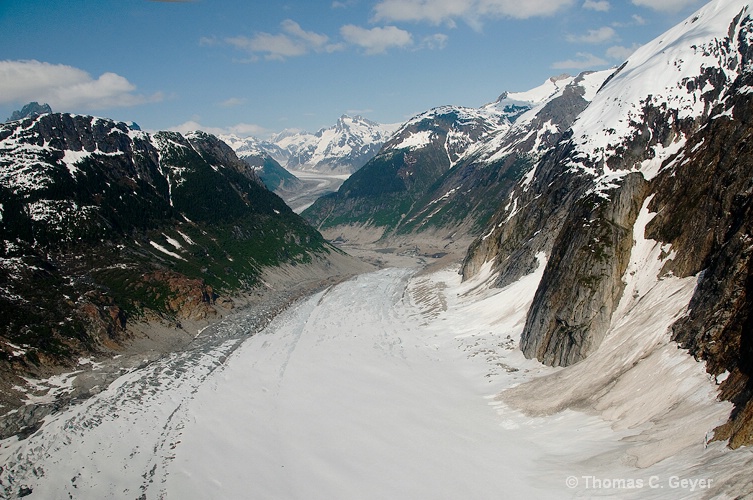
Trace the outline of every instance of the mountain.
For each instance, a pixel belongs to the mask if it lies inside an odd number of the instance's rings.
[[[496,101],[477,109],[447,106],[434,109],[415,117],[402,126],[384,146],[378,155],[346,181],[337,193],[321,198],[302,215],[331,239],[347,233],[350,237],[414,242],[432,239],[439,249],[451,241],[480,233],[498,206],[498,200],[506,198],[508,193],[538,159],[555,145],[561,135],[585,107],[609,73],[603,72],[552,78],[528,92],[505,93]]]
[[[39,115],[53,112],[49,104],[45,104],[41,105],[37,102],[31,102],[23,107],[21,110],[14,111],[7,121],[15,121],[20,120],[24,118],[31,117],[35,117]]]
[[[390,137],[397,127],[396,125],[382,125],[359,116],[353,117],[342,115],[334,126],[322,129],[315,133],[286,130],[260,144],[271,156],[286,168],[292,170],[312,170],[327,173],[349,174],[359,169],[378,152],[383,143]]]
[[[274,149],[271,143],[260,141],[252,137],[243,138],[233,135],[222,135],[218,137],[231,147],[239,157],[255,169],[256,173],[268,189],[278,194],[297,191],[302,187],[301,181],[294,175],[281,166],[272,156],[269,151]]]
[[[608,77],[591,102],[553,148],[527,170],[469,250],[461,270],[466,279],[493,265],[497,286],[506,286],[537,269],[543,259],[546,265],[520,339],[523,354],[549,365],[570,367],[556,375],[569,389],[555,394],[542,383],[522,386],[516,391],[543,412],[591,401],[604,407],[608,389],[642,373],[645,360],[658,359],[673,340],[705,363],[709,376],[718,383],[721,397],[735,404],[729,421],[716,429],[715,439],[728,440],[732,448],[753,442],[753,264],[751,260],[753,185],[750,178],[753,95],[753,22],[749,3],[741,0],[714,0],[676,27],[635,52],[629,60]],[[645,326],[650,317],[667,322],[656,331]]]
[[[219,316],[222,308],[232,307],[232,298],[260,286],[274,286],[262,281],[262,274],[279,265],[304,269],[310,264],[333,268],[329,258],[337,253],[319,235],[262,184],[253,167],[238,158],[231,148],[214,136],[198,132],[184,136],[173,131],[148,134],[107,119],[66,114],[48,114],[0,125],[0,362],[4,382],[14,380],[12,374],[39,375],[57,365],[72,365],[81,354],[115,352],[134,338],[131,325],[159,321],[179,330],[182,324]],[[6,404],[6,386],[0,395]]]

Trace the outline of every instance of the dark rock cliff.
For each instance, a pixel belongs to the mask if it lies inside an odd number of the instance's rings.
[[[521,339],[521,349],[528,358],[535,357],[548,365],[565,366],[584,358],[600,345],[623,292],[624,284],[621,280],[625,272],[633,243],[633,227],[647,189],[646,182],[640,173],[629,174],[609,201],[604,201],[595,193],[580,199],[570,209],[557,238],[554,242],[551,255],[535,297]]]
[[[721,396],[736,405],[730,421],[717,432],[718,439],[729,439],[733,447],[753,443],[753,259],[753,170],[753,101],[749,93],[741,93],[728,103],[734,116],[715,119],[687,145],[681,170],[677,166],[661,173],[654,183],[656,194],[648,208],[658,214],[647,228],[647,237],[672,244],[677,253],[676,257],[665,265],[665,271],[678,276],[699,275],[697,288],[689,306],[689,314],[673,325],[673,338],[695,356],[705,361],[709,373],[715,376],[729,375],[720,386]],[[737,85],[745,85],[751,82],[742,80]]]

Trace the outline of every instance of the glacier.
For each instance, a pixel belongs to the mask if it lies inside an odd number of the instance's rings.
[[[650,379],[622,380],[599,402],[603,407],[571,407],[535,413],[515,402],[515,391],[536,395],[543,385],[566,399],[572,376],[586,381],[600,372],[590,368],[553,368],[525,358],[517,346],[527,312],[545,266],[545,255],[539,254],[539,269],[502,289],[492,287],[492,266],[487,264],[476,278],[463,282],[454,267],[428,273],[417,267],[389,268],[359,276],[303,299],[278,316],[261,332],[251,335],[248,317],[240,313],[200,332],[190,347],[124,374],[99,394],[46,419],[40,430],[25,439],[11,438],[0,443],[0,492],[10,498],[22,493],[30,498],[284,498],[288,499],[403,498],[569,498],[616,495],[622,498],[702,498],[745,486],[738,482],[725,483],[733,471],[751,470],[752,453],[690,437],[661,461],[641,461],[657,452],[640,448],[644,434],[702,436],[729,413],[729,404],[715,400],[715,383],[687,353],[658,340],[667,334],[651,327],[668,316],[650,313],[652,308],[624,307],[623,322],[637,334],[616,346],[606,344],[588,361],[601,364],[632,349],[631,343],[662,346],[658,353],[635,361],[642,374],[662,368],[662,384],[651,384]],[[683,309],[693,283],[678,279],[647,285],[656,293],[676,295],[667,308]],[[691,400],[670,414],[684,425],[671,427],[654,410],[656,400],[674,395]],[[657,250],[648,242],[636,245],[634,261]],[[645,391],[631,409],[625,401],[642,387]]]

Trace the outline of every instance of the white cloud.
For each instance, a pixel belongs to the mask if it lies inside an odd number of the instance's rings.
[[[104,73],[95,79],[88,73],[72,66],[42,62],[34,60],[2,60],[0,64],[0,103],[21,103],[36,101],[49,103],[53,108],[63,110],[80,108],[90,110],[133,106],[162,100],[164,96],[160,93],[149,96],[135,93],[136,86],[123,77],[111,72]]]
[[[230,98],[226,100],[219,103],[220,107],[228,108],[240,106],[246,103],[248,99],[242,98]]]
[[[296,22],[289,19],[281,22],[282,33],[272,34],[264,32],[258,33],[252,37],[239,36],[226,38],[225,42],[241,50],[249,52],[254,60],[258,60],[259,55],[263,55],[268,60],[284,60],[291,57],[303,56],[311,52],[332,52],[343,49],[342,45],[329,43],[329,36],[310,31],[306,31]],[[207,45],[212,40],[204,38],[201,43]]]
[[[199,42],[200,46],[215,46],[220,44],[221,43],[217,37],[213,36],[214,37],[200,37]]]
[[[316,50],[318,50],[326,46],[329,38],[325,35],[303,30],[299,24],[289,19],[284,21],[283,21],[281,25],[284,31],[295,38],[297,38]]]
[[[413,39],[410,33],[394,26],[378,27],[368,29],[353,25],[346,25],[341,27],[340,33],[348,43],[359,46],[369,55],[384,53],[391,48],[404,48],[413,44]]]
[[[563,9],[574,4],[576,0],[528,0],[524,1],[516,0],[382,0],[374,7],[374,20],[402,22],[406,21],[427,22],[437,25],[445,23],[453,27],[456,19],[462,19],[472,25],[478,25],[481,19],[489,17],[495,18],[504,17],[523,19],[541,16],[550,16]]]
[[[445,48],[447,44],[449,37],[444,34],[438,33],[433,35],[423,38],[421,42],[420,48],[424,49],[435,50],[440,50]]]
[[[610,27],[603,27],[595,30],[589,30],[587,34],[578,36],[570,35],[566,38],[569,42],[580,43],[586,43],[597,44],[607,42],[613,40],[617,37],[616,31]]]
[[[638,44],[634,44],[630,47],[618,46],[614,46],[607,49],[606,54],[610,58],[622,61],[626,60],[640,47]]]
[[[608,61],[589,53],[576,53],[578,59],[574,59],[556,62],[552,66],[553,69],[567,69],[584,70],[604,66],[609,64]]]
[[[646,7],[657,11],[666,12],[678,12],[686,8],[699,5],[700,1],[698,0],[663,0],[659,1],[655,0],[632,0],[632,3],[637,6]]]
[[[605,0],[595,1],[597,0],[586,0],[583,4],[584,9],[592,10],[600,12],[608,12],[611,7],[609,1]]]
[[[211,127],[202,125],[196,120],[189,120],[179,125],[169,128],[169,130],[185,134],[189,132],[200,130],[213,135],[236,135],[240,137],[257,136],[263,136],[270,132],[259,125],[244,123],[240,123],[226,127]]]
[[[239,49],[247,51],[253,55],[252,60],[258,60],[257,53],[266,54],[265,57],[271,60],[283,60],[290,57],[301,56],[308,53],[308,49],[303,43],[293,40],[286,35],[282,34],[273,35],[268,33],[260,33],[251,38],[242,36],[227,38],[227,43],[234,46]]]
[[[423,21],[438,24],[445,22],[451,22],[452,18],[464,16],[472,8],[472,4],[477,2],[473,0],[383,0],[374,7],[374,20],[379,21]]]

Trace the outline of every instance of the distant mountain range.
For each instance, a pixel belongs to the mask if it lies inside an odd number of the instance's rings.
[[[255,171],[266,187],[272,191],[281,194],[300,189],[301,183],[299,179],[279,164],[268,151],[274,147],[269,143],[263,143],[252,137],[243,138],[233,135],[221,135],[220,138],[234,150],[238,157],[253,167]]]
[[[571,76],[564,75],[550,79],[528,92],[502,94],[497,101],[477,109],[452,106],[440,107],[418,115],[401,126],[375,158],[348,179],[337,193],[321,198],[302,215],[332,239],[344,231],[353,235],[353,228],[361,227],[369,235],[384,238],[401,235],[410,242],[412,235],[441,241],[449,238],[460,239],[479,233],[517,180],[521,179],[534,163],[555,145],[563,132],[568,129],[579,112],[585,108],[609,72]]]
[[[398,127],[398,125],[382,125],[359,116],[351,117],[343,114],[332,127],[322,129],[315,133],[303,132],[295,130],[285,130],[264,141],[252,137],[246,138],[239,138],[235,136],[221,136],[242,156],[265,154],[272,158],[285,168],[293,171],[300,170],[319,171],[325,173],[348,174],[359,169],[378,152],[382,145]]]
[[[23,107],[21,110],[14,111],[11,115],[6,121],[15,121],[20,120],[24,118],[31,117],[35,117],[41,115],[41,114],[52,113],[52,110],[49,104],[40,104],[37,102],[31,102]]]

